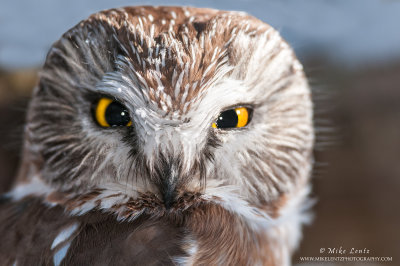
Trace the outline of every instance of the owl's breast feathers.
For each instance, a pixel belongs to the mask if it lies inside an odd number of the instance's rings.
[[[148,215],[142,215],[133,221],[119,221],[111,215],[104,214],[99,210],[80,216],[69,216],[61,206],[47,207],[40,198],[28,197],[16,202],[9,201],[4,198],[0,209],[0,216],[2,241],[0,243],[0,260],[2,265],[54,265],[82,265],[148,265],[158,264],[167,265],[172,264],[172,258],[186,255],[184,250],[185,236],[184,229],[175,225],[164,218],[150,219]]]
[[[216,265],[220,259],[230,265],[253,265],[259,263],[263,265],[280,265],[281,259],[273,253],[281,249],[282,242],[269,234],[285,223],[281,208],[286,202],[277,203],[268,209],[251,206],[238,199],[234,200],[235,195],[223,194],[210,190],[209,194],[185,193],[169,208],[153,194],[140,194],[136,199],[123,193],[101,188],[91,190],[85,193],[62,193],[50,188],[37,177],[32,182],[20,185],[0,199],[0,219],[2,240],[0,244],[0,261],[7,264],[26,265],[71,265],[150,265],[154,264],[171,265]],[[298,204],[292,206],[299,214],[303,211],[300,207],[304,195],[300,195]],[[291,233],[291,229],[287,227],[285,233]],[[286,210],[293,216],[294,211]]]

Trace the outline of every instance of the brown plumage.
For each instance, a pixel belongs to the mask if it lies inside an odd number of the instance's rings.
[[[0,245],[0,260],[3,264],[30,265],[225,265],[289,265],[291,255],[301,238],[301,225],[307,221],[309,178],[311,169],[313,137],[310,91],[301,66],[288,45],[270,26],[246,14],[208,9],[169,7],[129,7],[100,12],[81,22],[62,36],[50,49],[28,111],[23,158],[18,178],[12,191],[3,196],[0,207],[1,233],[4,241]],[[112,104],[103,107],[99,107],[102,99]]]

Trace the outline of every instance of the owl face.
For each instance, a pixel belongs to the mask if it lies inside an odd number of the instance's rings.
[[[289,47],[272,28],[260,21],[242,13],[190,8],[152,8],[118,9],[101,12],[78,24],[53,45],[48,55],[30,106],[26,131],[26,150],[30,157],[35,158],[35,168],[48,183],[62,191],[83,191],[95,187],[123,187],[126,193],[134,196],[149,193],[161,200],[167,207],[172,206],[185,193],[206,194],[211,191],[220,193],[229,190],[252,205],[263,206],[294,190],[308,179],[313,138],[309,89],[300,64]]]

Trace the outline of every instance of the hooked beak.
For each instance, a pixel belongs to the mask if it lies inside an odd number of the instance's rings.
[[[175,202],[177,194],[178,176],[178,172],[176,169],[176,165],[174,164],[169,164],[164,167],[163,173],[161,177],[161,184],[160,190],[164,204],[166,209],[170,209],[171,207]]]

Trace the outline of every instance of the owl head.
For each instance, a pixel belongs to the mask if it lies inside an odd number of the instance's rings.
[[[123,191],[134,198],[145,194],[154,196],[169,210],[185,195],[202,195],[207,199],[225,199],[225,207],[235,202],[272,212],[288,202],[291,196],[305,187],[310,173],[313,138],[312,119],[312,107],[309,87],[301,66],[290,47],[272,27],[244,13],[219,11],[208,9],[168,7],[129,7],[100,12],[81,22],[63,35],[49,51],[28,111],[23,168],[24,177],[40,176],[50,187],[63,192],[73,191],[78,194],[97,187],[105,189]]]

